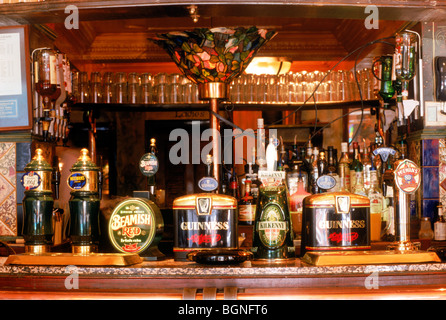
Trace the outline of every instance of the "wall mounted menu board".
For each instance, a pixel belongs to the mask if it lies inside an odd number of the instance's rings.
[[[24,130],[32,128],[32,113],[31,98],[30,79],[28,26],[9,26],[7,27],[0,27],[0,131]]]

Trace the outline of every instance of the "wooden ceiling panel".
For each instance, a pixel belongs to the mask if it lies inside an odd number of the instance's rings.
[[[259,50],[258,56],[279,56],[295,62],[338,61],[354,50],[364,44],[374,40],[392,35],[405,24],[400,21],[380,21],[379,30],[369,30],[365,28],[363,20],[348,19],[316,18],[247,17],[233,16],[200,17],[198,23],[193,23],[191,17],[172,17],[168,19],[156,16],[148,18],[107,20],[95,21],[81,21],[79,30],[67,30],[62,23],[50,25],[57,35],[55,43],[59,50],[68,54],[70,58],[78,68],[82,69],[82,65],[120,63],[166,63],[172,61],[167,53],[148,39],[159,33],[182,30],[191,30],[198,27],[208,28],[223,26],[229,27],[240,26],[248,27],[253,25],[278,31],[278,35]],[[362,58],[366,57],[372,53],[376,54],[385,49],[372,46],[362,52]],[[354,61],[357,55],[353,55],[347,60]]]

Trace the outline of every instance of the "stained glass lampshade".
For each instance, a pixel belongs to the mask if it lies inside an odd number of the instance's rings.
[[[226,28],[222,27],[209,29],[205,28],[197,28],[192,31],[188,31],[172,32],[164,34],[159,34],[152,40],[167,51],[173,60],[186,77],[198,85],[207,83],[220,82],[228,84],[235,78],[241,75],[261,47],[276,35],[277,32],[258,28],[253,26],[246,29],[242,27],[234,28]]]

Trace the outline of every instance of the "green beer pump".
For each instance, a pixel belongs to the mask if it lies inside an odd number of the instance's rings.
[[[23,200],[24,218],[22,232],[25,242],[25,252],[33,254],[42,254],[50,251],[49,248],[52,242],[53,232],[53,222],[52,218],[54,201],[52,188],[51,184],[55,184],[56,194],[55,198],[58,199],[58,189],[59,181],[55,181],[54,178],[58,179],[58,175],[54,175],[52,166],[45,160],[42,149],[36,149],[36,154],[30,163],[28,163],[24,169],[26,172],[22,177],[21,182],[25,190],[25,196]]]
[[[71,197],[69,201],[70,215],[70,235],[72,246],[72,254],[88,254],[97,252],[99,240],[99,219],[102,179],[101,170],[91,159],[88,155],[88,150],[84,148],[81,152],[80,156],[77,161],[70,170],[71,173],[67,180],[68,185],[71,190]]]

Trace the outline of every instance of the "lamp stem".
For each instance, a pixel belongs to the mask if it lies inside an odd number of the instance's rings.
[[[210,127],[212,131],[212,139],[213,161],[213,175],[219,184],[220,185],[219,165],[220,161],[219,135],[220,131],[220,125],[218,119],[215,115],[218,111],[218,99],[216,98],[209,99],[210,105]],[[218,193],[218,188],[217,191]]]

